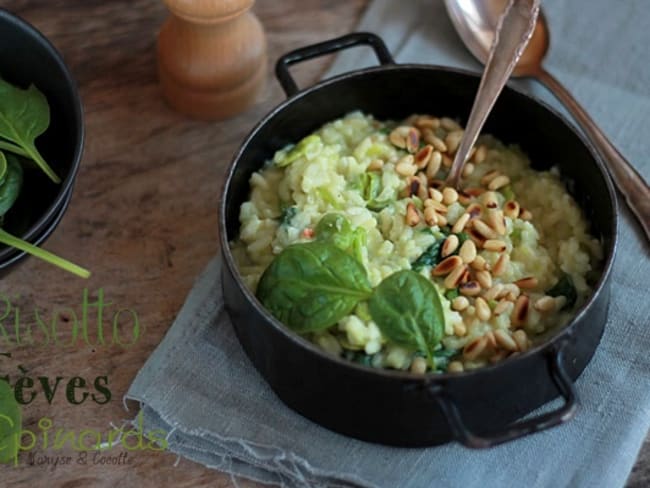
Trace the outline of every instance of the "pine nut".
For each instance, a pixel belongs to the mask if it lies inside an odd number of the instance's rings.
[[[411,129],[417,130],[412,127],[408,126],[399,126],[392,131],[389,135],[389,141],[394,145],[404,150],[407,146],[407,138]]]
[[[448,212],[448,208],[443,204],[439,202],[434,199],[432,199],[432,203],[430,204],[438,213],[445,214]]]
[[[520,210],[519,217],[520,219],[528,221],[532,219],[532,214],[529,210],[525,209],[522,207]]]
[[[485,159],[487,154],[487,150],[486,146],[482,145],[477,148],[477,149],[474,155],[474,160],[475,164],[481,164]]]
[[[500,255],[495,264],[493,268],[493,275],[498,276],[502,275],[505,271],[509,263],[510,258],[508,254],[505,253]]]
[[[520,295],[516,300],[511,319],[512,319],[512,324],[516,326],[520,326],[524,325],[528,316],[529,302],[529,298],[525,295]]]
[[[442,153],[446,152],[448,148],[447,147],[443,140],[438,137],[431,131],[426,130],[424,134],[424,139],[427,143],[432,145],[436,150]]]
[[[461,337],[465,336],[467,333],[467,329],[463,322],[458,322],[453,325],[454,335]]]
[[[414,153],[418,150],[420,142],[420,134],[419,130],[414,127],[411,127],[408,132],[406,138],[406,148],[409,153]]]
[[[510,302],[507,300],[500,300],[502,301],[498,302],[493,311],[494,315],[498,316],[499,315],[506,312],[510,307]]]
[[[508,200],[510,201],[505,202],[503,209],[505,215],[510,218],[514,219],[518,218],[520,212],[520,208],[519,203],[513,200]]]
[[[452,373],[460,373],[464,371],[464,369],[463,364],[459,361],[452,361],[448,364],[447,371],[447,372]]]
[[[434,208],[431,206],[425,206],[423,213],[424,215],[424,219],[427,225],[432,227],[437,225],[438,223],[438,215]]]
[[[473,360],[477,358],[487,348],[488,340],[485,336],[481,336],[468,344],[464,347],[463,352],[463,357],[468,360]]]
[[[496,170],[492,170],[488,172],[480,179],[480,183],[483,185],[487,185],[494,179],[499,176],[500,176],[500,172]]]
[[[488,345],[492,347],[492,348],[496,348],[497,346],[496,337],[495,339],[494,333],[490,330],[484,334],[488,341]]]
[[[451,303],[452,309],[456,311],[461,311],[466,309],[469,305],[469,300],[464,296],[459,296],[455,298],[454,298]]]
[[[464,206],[468,206],[471,202],[471,196],[466,193],[466,192],[462,190],[458,190],[458,202]]]
[[[495,192],[491,191],[487,191],[480,195],[479,202],[484,206],[489,209],[494,209],[498,208],[498,200]]]
[[[423,374],[426,372],[427,368],[426,360],[423,358],[418,356],[414,358],[411,364],[410,369],[411,372],[417,374]]]
[[[443,198],[443,203],[446,205],[450,205],[454,203],[458,200],[458,194],[456,190],[450,187],[445,187],[442,192]]]
[[[488,264],[482,256],[478,255],[476,257],[471,263],[472,268],[478,271],[485,270],[489,270],[489,266]]]
[[[408,132],[409,126],[399,126],[391,131],[388,137],[389,141],[395,146],[402,149],[406,148],[406,136]]]
[[[473,174],[475,167],[473,163],[467,162],[469,163],[466,163],[463,169],[462,176],[466,178]]]
[[[498,252],[503,252],[506,250],[506,246],[505,242],[502,241],[497,239],[489,239],[484,242],[483,247],[485,249],[489,251]]]
[[[430,179],[429,186],[431,187],[439,190],[445,186],[445,181],[440,179],[432,179],[431,181]]]
[[[499,238],[499,234],[487,224],[479,218],[473,220],[473,226],[476,231],[487,240],[493,240]]]
[[[459,233],[463,231],[465,227],[465,226],[469,221],[471,216],[467,213],[463,213],[465,214],[461,215],[452,227],[451,231],[454,233]]]
[[[384,163],[383,160],[379,159],[374,159],[376,160],[371,161],[367,167],[367,171],[381,171],[383,168]]]
[[[413,203],[409,202],[407,205],[406,214],[406,224],[412,227],[416,225],[420,222],[420,217],[418,211]]]
[[[533,277],[526,277],[515,281],[514,284],[518,286],[521,289],[530,289],[535,288],[538,286],[538,282],[537,278]]]
[[[407,180],[407,185],[405,191],[406,195],[409,197],[416,195],[419,191],[421,184],[421,183],[418,177],[414,176],[409,176]]]
[[[550,296],[543,296],[536,301],[534,307],[537,310],[541,312],[546,312],[555,311],[556,303],[554,298]]]
[[[499,329],[494,331],[494,334],[497,344],[504,349],[511,352],[515,352],[519,349],[516,341],[511,337],[509,333],[503,330]]]
[[[442,128],[448,131],[460,130],[462,128],[461,127],[456,121],[452,119],[447,117],[444,117],[440,119],[440,124]]]
[[[460,256],[464,263],[468,264],[472,263],[475,259],[477,255],[477,251],[474,242],[468,239],[461,245],[458,254]]]
[[[447,276],[444,281],[445,288],[450,289],[456,288],[459,284],[466,269],[466,265],[462,265],[455,268]],[[457,258],[462,262],[458,256],[452,256],[446,259]]]
[[[497,190],[509,184],[510,182],[510,178],[504,175],[500,175],[493,179],[488,185],[488,189],[493,190]]]
[[[527,335],[525,331],[520,329],[513,332],[512,337],[516,343],[517,347],[520,352],[525,352],[528,348],[528,339]]]
[[[503,289],[503,285],[499,283],[498,283],[496,284],[495,284],[486,291],[483,295],[486,301],[487,300],[492,300],[496,299],[499,294],[502,290]]]
[[[470,215],[470,219],[472,219],[479,218],[482,214],[482,210],[480,205],[476,203],[473,203],[466,208],[466,212]]]
[[[469,195],[474,197],[478,197],[484,193],[486,191],[482,188],[480,187],[474,187],[470,188],[466,188],[464,191]]]
[[[506,358],[508,353],[505,351],[500,351],[492,355],[489,359],[490,363],[495,364],[501,361]]]
[[[448,154],[454,154],[458,148],[459,145],[465,131],[461,130],[453,130],[447,134],[447,136],[445,139],[445,143],[448,149]]]
[[[442,157],[442,164],[445,168],[449,168],[451,167],[453,162],[452,158],[447,155],[448,154],[443,154]]]
[[[499,235],[503,236],[506,232],[506,225],[505,221],[504,216],[501,210],[495,209],[491,209],[487,211],[486,220],[489,226]]]
[[[513,284],[514,283],[510,283],[508,284],[504,284],[503,286],[503,290],[499,297],[498,298],[509,295],[514,295],[515,299],[521,294],[521,292],[517,285]]]
[[[442,202],[442,193],[438,190],[434,188],[429,188],[429,195],[431,199],[439,203]]]
[[[414,124],[416,127],[422,130],[425,129],[430,129],[434,130],[440,127],[440,120],[437,118],[424,115],[417,118]]]
[[[476,272],[476,278],[480,285],[484,288],[488,289],[492,287],[492,277],[489,271],[483,270]]]
[[[491,311],[486,301],[481,297],[477,297],[475,301],[476,313],[479,319],[485,322],[489,320],[491,316]]]
[[[426,176],[430,179],[435,178],[440,169],[442,162],[442,154],[438,151],[433,151],[433,152],[427,166],[426,172]]]
[[[426,145],[415,154],[414,159],[416,166],[420,169],[424,169],[430,161],[433,151],[433,147],[430,145]]]
[[[455,256],[450,256],[444,259],[440,262],[433,268],[431,272],[432,276],[443,276],[448,274],[454,270],[462,267],[463,263],[462,259],[458,256],[454,255]]]
[[[441,257],[446,257],[452,254],[457,248],[459,244],[459,238],[454,234],[450,234],[445,240],[442,246],[441,253]]]
[[[426,176],[422,173],[421,172],[417,174],[418,179],[419,177],[420,185],[418,191],[418,197],[422,200],[426,199],[428,196],[428,190],[427,186],[428,184]]]
[[[417,172],[417,168],[414,164],[414,157],[410,154],[401,158],[398,162],[395,167],[395,171],[402,176],[413,176]]]
[[[470,281],[459,286],[459,290],[462,295],[469,296],[476,296],[481,292],[481,288],[478,282],[474,281]]]
[[[557,310],[561,310],[565,305],[567,301],[566,297],[561,295],[554,298],[555,302],[555,305]]]

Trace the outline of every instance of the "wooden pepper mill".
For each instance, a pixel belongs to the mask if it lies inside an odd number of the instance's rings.
[[[225,118],[239,113],[252,103],[264,84],[267,64],[266,41],[263,29],[257,18],[249,11],[255,0],[163,0],[172,14],[161,29],[158,39],[158,61],[159,77],[164,97],[173,108],[190,116],[208,120]]]

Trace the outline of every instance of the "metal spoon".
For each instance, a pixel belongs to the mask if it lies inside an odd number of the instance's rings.
[[[540,11],[532,38],[513,72],[514,76],[536,78],[563,103],[598,150],[607,164],[611,177],[641,225],[648,240],[650,240],[650,188],[643,178],[621,154],[586,112],[561,83],[542,67],[542,62],[549,48],[549,34],[545,17]],[[508,0],[444,0],[447,10],[457,32],[467,47],[479,61],[486,63],[499,18]]]
[[[463,167],[474,144],[493,106],[526,47],[535,27],[538,13],[540,0],[510,0],[498,22],[477,94],[469,116],[465,131],[455,154],[454,160],[447,179],[447,183],[452,186],[458,188]]]

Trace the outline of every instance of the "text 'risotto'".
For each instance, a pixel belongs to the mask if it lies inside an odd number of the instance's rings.
[[[460,372],[503,360],[527,350],[544,332],[567,323],[580,305],[589,297],[602,254],[600,242],[588,234],[588,225],[577,204],[565,189],[556,170],[534,171],[520,149],[506,146],[490,136],[481,136],[465,168],[459,192],[443,183],[464,130],[453,119],[419,115],[397,124],[355,112],[326,125],[293,146],[282,149],[251,177],[251,198],[240,207],[240,235],[231,248],[245,282],[273,315],[329,353],[370,366],[424,372]]]

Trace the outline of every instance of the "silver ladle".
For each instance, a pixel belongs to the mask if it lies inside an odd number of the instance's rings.
[[[458,189],[463,167],[489,114],[505,84],[508,80],[531,37],[536,24],[540,0],[510,0],[498,22],[477,94],[469,116],[463,136],[454,158],[446,183]]]
[[[560,82],[544,69],[542,62],[548,50],[549,44],[549,34],[544,14],[540,12],[532,37],[512,74],[518,77],[531,77],[537,79],[562,102],[600,153],[608,167],[611,177],[644,230],[647,239],[650,240],[650,188],[643,178],[620,153],[581,106]],[[445,4],[453,25],[466,46],[478,60],[489,65],[490,61],[489,57],[492,41],[498,28],[498,19],[506,4],[506,0],[445,0]]]

